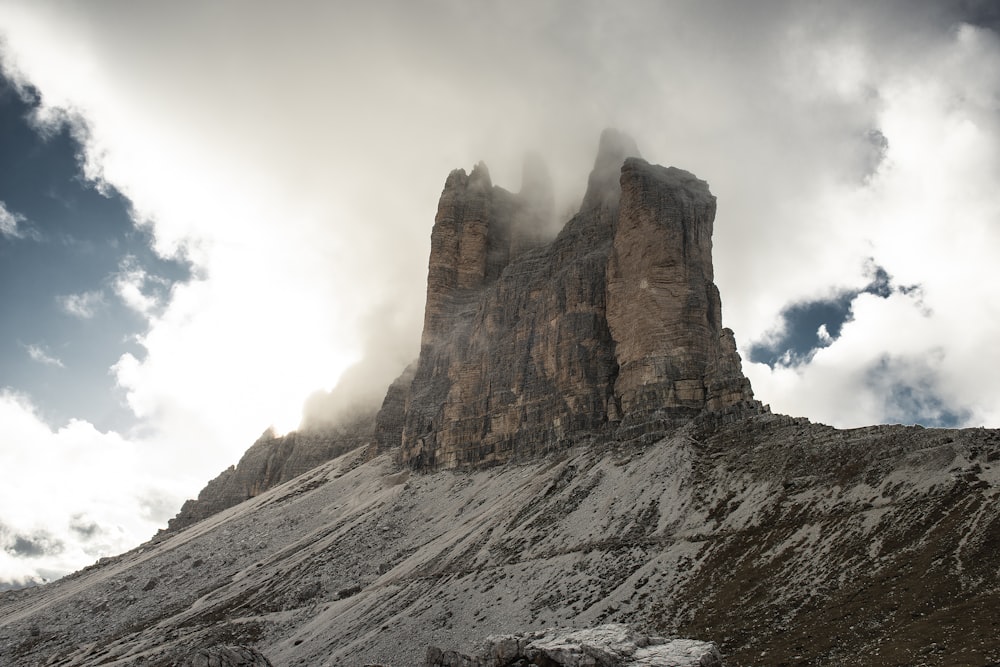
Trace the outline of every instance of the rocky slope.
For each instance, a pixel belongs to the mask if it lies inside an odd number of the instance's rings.
[[[554,629],[514,635],[494,635],[487,638],[483,649],[476,657],[430,646],[425,662],[426,667],[527,667],[534,665],[583,667],[723,667],[718,649],[712,644],[695,640],[675,639],[643,635],[622,624],[607,624],[582,630],[570,629]]]
[[[606,133],[580,213],[547,245],[533,229],[545,210],[544,178],[535,174],[517,196],[492,185],[483,167],[449,176],[435,222],[428,283],[428,307],[419,361],[389,389],[380,412],[343,454],[297,435],[262,439],[236,468],[211,484],[185,521],[142,547],[40,588],[0,593],[0,665],[172,665],[219,644],[253,645],[275,665],[418,665],[433,645],[475,656],[479,637],[625,622],[642,635],[693,637],[719,645],[729,665],[986,665],[1000,661],[1000,432],[982,429],[948,431],[884,425],[845,431],[770,413],[754,400],[722,317],[709,254],[714,201],[705,184],[686,172],[646,164],[625,136]],[[330,459],[295,477],[319,452]]]
[[[416,473],[399,467],[390,452],[365,463],[361,451],[350,453],[188,528],[44,587],[0,595],[0,665],[168,665],[181,653],[217,643],[252,643],[276,665],[420,665],[429,644],[474,654],[477,640],[489,634],[626,622],[657,635],[691,637],[718,643],[729,665],[984,665],[1000,660],[997,610],[1000,606],[1000,433],[977,429],[954,431],[888,426],[842,431],[787,417],[760,415],[726,425],[702,416],[657,443],[592,441],[528,462],[475,471]]]

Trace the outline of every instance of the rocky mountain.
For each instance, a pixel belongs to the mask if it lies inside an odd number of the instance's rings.
[[[167,531],[141,547],[39,588],[0,593],[0,665],[175,665],[212,655],[248,653],[277,665],[447,664],[450,659],[500,663],[512,641],[488,635],[514,635],[509,664],[541,664],[573,636],[578,664],[675,664],[649,657],[654,637],[684,637],[713,643],[729,665],[986,665],[1000,662],[1000,431],[886,426],[841,430],[771,413],[752,397],[712,282],[711,239],[715,202],[706,184],[685,171],[648,164],[624,135],[609,131],[603,137],[582,207],[551,243],[535,231],[549,213],[544,173],[535,162],[517,195],[492,185],[484,165],[448,176],[432,234],[426,317],[419,359],[391,388],[369,428],[316,455],[333,457],[297,475],[325,445],[309,444],[302,434],[262,439]],[[613,658],[597,658],[611,624],[628,624]]]
[[[458,467],[530,458],[595,432],[625,429],[630,437],[660,435],[704,410],[717,411],[738,407],[749,413],[760,409],[742,372],[732,332],[722,328],[719,292],[712,280],[711,237],[716,205],[706,183],[679,169],[654,166],[641,159],[631,138],[610,130],[603,135],[581,208],[550,245],[536,246],[521,241],[522,212],[536,209],[531,202],[492,185],[483,164],[467,175],[459,169],[448,176],[432,234],[424,333],[398,442],[403,462],[417,468]]]

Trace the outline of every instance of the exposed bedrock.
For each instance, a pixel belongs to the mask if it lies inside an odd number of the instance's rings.
[[[469,176],[457,169],[447,179],[433,230],[422,346],[398,436],[402,460],[415,467],[453,467],[494,463],[529,457],[599,433],[607,436],[620,427],[628,438],[676,425],[704,411],[725,411],[736,406],[760,409],[742,372],[731,331],[722,328],[720,297],[712,280],[711,237],[716,203],[706,183],[681,170],[652,165],[639,158],[635,143],[621,132],[604,131],[581,209],[548,245],[538,242],[539,211],[552,199],[549,189],[526,183],[518,196],[492,185],[486,167],[479,163]],[[397,444],[396,436],[378,432],[381,448]],[[536,174],[531,183],[546,181]]]

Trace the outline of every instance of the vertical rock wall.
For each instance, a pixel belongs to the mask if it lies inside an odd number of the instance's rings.
[[[614,240],[608,261],[607,316],[620,369],[614,389],[624,414],[665,408],[698,411],[707,408],[717,410],[753,397],[748,381],[743,377],[731,332],[722,328],[720,295],[713,281],[712,234],[717,202],[705,182],[678,168],[666,168],[633,158],[625,161],[621,169],[621,199]]]
[[[424,329],[417,366],[400,417],[383,420],[403,426],[376,433],[381,448],[400,444],[402,460],[416,467],[454,467],[495,463],[532,456],[588,435],[649,429],[648,424],[693,417],[703,410],[721,411],[738,404],[759,408],[741,368],[731,331],[722,328],[719,292],[712,281],[711,238],[716,202],[704,182],[679,169],[654,166],[641,159],[632,139],[611,129],[603,134],[581,208],[550,244],[542,244],[539,229],[546,205],[551,212],[551,190],[536,163],[526,163],[526,184],[517,196],[493,185],[482,163],[468,175],[457,169],[447,179],[433,230]]]

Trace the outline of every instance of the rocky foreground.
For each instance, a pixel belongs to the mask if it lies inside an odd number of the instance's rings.
[[[695,638],[718,644],[728,665],[986,665],[1000,660],[1000,582],[1000,433],[978,429],[956,431],[889,426],[842,431],[787,417],[762,414],[723,426],[696,420],[656,444],[586,441],[536,460],[483,470],[419,473],[400,468],[390,453],[366,462],[358,450],[179,532],[44,587],[0,596],[0,665],[169,665],[193,648],[224,643],[253,644],[276,665],[419,665],[432,645],[473,655],[486,635],[623,622],[652,634]]]

